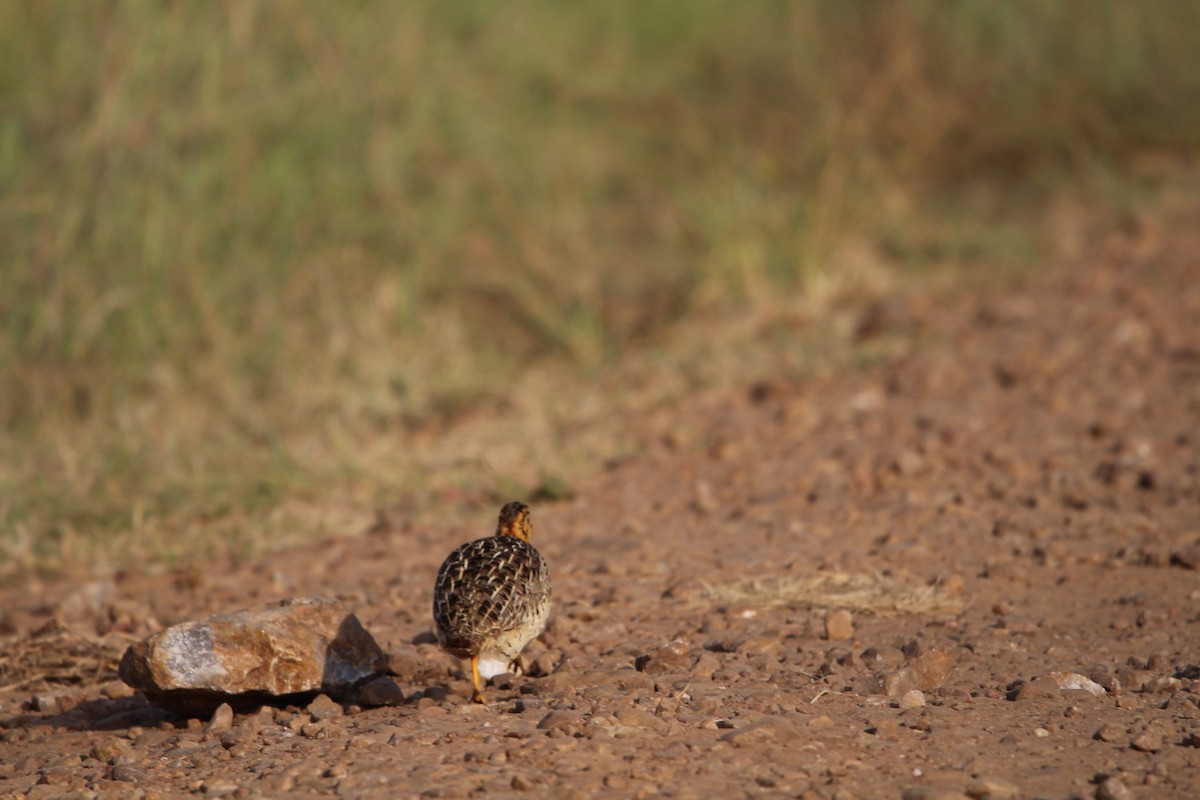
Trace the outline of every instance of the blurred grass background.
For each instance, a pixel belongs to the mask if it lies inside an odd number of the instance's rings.
[[[553,364],[586,387],[628,354],[653,348],[664,375],[673,369],[668,334],[698,320],[730,318],[808,295],[866,258],[871,276],[946,264],[1006,269],[1036,265],[1045,252],[1045,213],[1064,197],[1111,205],[1135,204],[1200,147],[1200,4],[1186,0],[1139,3],[1099,0],[756,2],[621,0],[481,2],[7,2],[0,10],[0,575],[249,551],[333,532],[342,523],[322,510],[333,504],[363,510],[438,482],[427,459],[448,421],[509,400],[532,364]],[[571,390],[559,386],[543,402],[571,405]],[[487,452],[457,452],[457,459],[487,462]]]

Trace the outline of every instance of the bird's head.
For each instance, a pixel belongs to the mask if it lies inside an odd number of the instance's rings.
[[[515,501],[505,504],[500,511],[496,536],[513,536],[527,542],[531,540],[532,528],[529,508],[520,502]]]

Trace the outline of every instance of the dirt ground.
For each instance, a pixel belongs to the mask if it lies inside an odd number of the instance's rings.
[[[110,582],[29,584],[0,592],[7,627],[0,672],[0,796],[462,797],[466,796],[914,798],[1200,797],[1200,226],[1195,216],[1169,224],[1147,218],[1095,239],[1084,255],[1000,291],[930,290],[863,310],[859,332],[871,357],[804,381],[766,381],[631,420],[646,446],[636,456],[611,464],[567,501],[534,503],[535,543],[550,563],[556,604],[548,632],[528,650],[529,675],[500,678],[487,706],[472,705],[460,664],[440,652],[429,635],[431,587],[439,562],[457,543],[492,532],[497,506],[479,504],[475,526],[416,524],[401,510],[384,510],[369,532],[243,566],[200,568],[158,576],[129,572]],[[167,624],[282,597],[312,594],[346,596],[389,655],[407,700],[399,706],[366,709],[323,702],[238,716],[228,730],[205,731],[206,721],[167,717],[115,681],[115,659],[128,642]]]

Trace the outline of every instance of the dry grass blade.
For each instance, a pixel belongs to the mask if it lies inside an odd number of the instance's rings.
[[[727,585],[709,587],[706,594],[710,600],[720,604],[760,607],[795,606],[814,606],[843,608],[858,612],[884,616],[953,612],[961,609],[963,604],[960,598],[950,596],[938,586],[914,586],[880,576],[839,572],[799,577],[777,577],[749,580]]]

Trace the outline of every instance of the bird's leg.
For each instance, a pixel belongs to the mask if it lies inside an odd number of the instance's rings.
[[[486,700],[483,693],[483,689],[478,669],[478,656],[476,655],[470,658],[473,687],[472,701],[478,703],[485,704]]]

